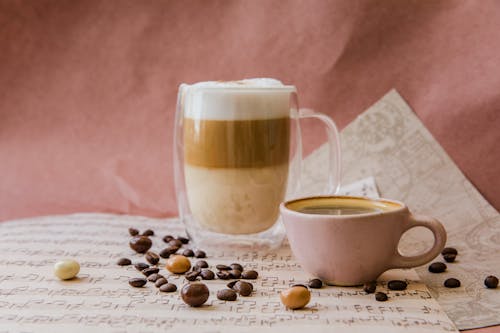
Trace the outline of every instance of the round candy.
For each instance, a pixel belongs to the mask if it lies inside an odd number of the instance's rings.
[[[80,266],[78,262],[74,260],[68,259],[70,260],[66,260],[58,261],[54,266],[54,273],[58,278],[62,280],[66,280],[74,278],[79,272],[80,270]]]

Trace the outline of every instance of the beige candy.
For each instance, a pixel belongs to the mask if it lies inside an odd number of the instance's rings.
[[[80,270],[80,266],[78,262],[74,260],[69,259],[67,260],[58,261],[54,266],[54,273],[58,278],[62,280],[66,280],[74,278],[79,272]]]
[[[286,290],[282,291],[280,295],[281,301],[287,308],[292,309],[298,309],[302,308],[307,305],[310,300],[311,295],[309,290],[305,286],[297,285],[290,288]]]
[[[186,272],[191,268],[191,264],[188,258],[182,255],[172,255],[167,259],[166,264],[166,269],[173,273],[178,274],[182,274]]]

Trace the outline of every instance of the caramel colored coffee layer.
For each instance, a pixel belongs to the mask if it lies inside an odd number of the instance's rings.
[[[212,168],[245,168],[264,167],[288,163],[290,142],[290,118],[227,121],[184,118],[184,144],[185,162],[191,165]]]

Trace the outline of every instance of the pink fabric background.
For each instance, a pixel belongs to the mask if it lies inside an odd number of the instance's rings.
[[[500,44],[499,39],[500,5],[499,1],[383,1],[307,1],[4,1],[0,5],[0,220],[45,214],[97,211],[164,216],[177,214],[172,178],[172,131],[178,83],[215,79],[234,79],[265,76],[278,78],[299,88],[302,105],[329,113],[341,127],[395,86],[454,160],[491,203],[500,209],[500,186],[498,174],[500,159]],[[308,151],[324,138],[315,134],[319,124],[306,131]]]

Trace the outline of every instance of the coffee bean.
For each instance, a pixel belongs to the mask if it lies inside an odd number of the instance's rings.
[[[173,239],[168,242],[168,244],[171,246],[176,246],[178,248],[182,247],[182,245],[183,245],[181,241],[177,239]]]
[[[498,284],[499,284],[499,280],[496,276],[490,275],[484,281],[485,286],[488,288],[493,289],[497,288]]]
[[[189,243],[189,239],[185,237],[179,236],[178,238],[177,236],[177,240],[181,241],[182,244],[187,244]]]
[[[219,300],[230,301],[235,301],[237,298],[237,294],[234,290],[230,289],[222,289],[224,290],[219,290],[217,293],[217,297]]]
[[[196,271],[192,271],[190,272],[185,274],[185,276],[186,280],[191,281],[195,281],[200,274],[200,272]]]
[[[130,259],[126,258],[121,258],[117,261],[117,265],[122,266],[132,265],[130,264],[132,263]]]
[[[387,285],[390,290],[395,290],[399,291],[404,290],[407,288],[407,284],[405,281],[399,280],[392,280],[388,282],[388,285]]]
[[[175,292],[177,290],[177,286],[175,284],[171,283],[167,283],[162,285],[161,285],[159,289],[162,292]]]
[[[451,247],[446,247],[442,250],[441,254],[443,255],[450,254],[454,254],[455,256],[459,253],[458,252],[455,248]]]
[[[167,235],[163,237],[163,240],[165,243],[169,243],[172,239],[173,241],[174,237],[170,235]]]
[[[238,282],[238,280],[234,280],[234,281],[229,282],[227,285],[228,288],[233,289],[234,285]]]
[[[242,296],[248,296],[252,293],[253,289],[253,285],[251,283],[243,281],[237,281],[234,285],[232,289],[236,291]]]
[[[144,236],[154,236],[154,231],[150,229],[145,230],[142,234]]]
[[[157,267],[150,267],[148,268],[147,268],[141,271],[141,273],[142,273],[146,276],[147,276],[158,273],[159,272],[159,268]]]
[[[167,283],[168,283],[167,279],[165,278],[159,278],[159,279],[155,281],[155,286],[158,288]]]
[[[167,246],[169,247],[165,248],[161,251],[160,250],[159,256],[166,259],[167,258],[171,257],[169,256],[176,253],[178,249],[178,247],[174,246]]]
[[[445,261],[450,263],[455,261],[456,257],[456,255],[454,254],[446,254],[444,255],[443,256],[443,257]]]
[[[204,260],[200,260],[195,263],[196,268],[197,267],[202,268],[207,268],[209,267],[208,263]]]
[[[205,280],[213,280],[215,277],[215,275],[213,271],[207,269],[203,269],[200,274],[202,279]]]
[[[134,267],[139,271],[143,271],[145,269],[151,267],[148,264],[141,262],[134,264]]]
[[[149,251],[148,251],[145,256],[145,258],[150,264],[155,265],[159,262],[160,258],[159,257],[156,253]]]
[[[435,262],[428,266],[428,268],[429,272],[436,273],[440,273],[444,272],[447,268],[446,264],[445,264],[441,262]]]
[[[194,257],[194,251],[190,249],[186,249],[182,252],[182,256],[183,255],[187,257]]]
[[[196,250],[195,253],[195,257],[198,258],[204,258],[206,257],[206,253],[204,251],[200,250]]]
[[[142,287],[147,283],[147,280],[143,278],[132,278],[130,279],[129,280],[129,285],[130,285],[137,288]]]
[[[217,266],[216,264],[216,269],[221,270],[229,270],[232,268],[226,265],[220,264],[218,264]]]
[[[258,275],[259,274],[255,271],[253,270],[249,270],[247,271],[243,271],[241,277],[241,278],[246,279],[257,279]]]
[[[227,272],[230,274],[230,278],[234,279],[238,279],[240,278],[242,274],[241,271],[233,269]]]
[[[310,292],[308,288],[302,285],[297,285],[285,290],[280,293],[280,299],[282,303],[286,308],[293,309],[298,309],[302,308],[308,304],[310,300],[311,296]]]
[[[375,299],[380,302],[384,302],[388,300],[388,297],[386,293],[382,292],[376,292],[375,295]]]
[[[216,273],[216,274],[219,279],[226,280],[230,279],[231,277],[230,273],[227,271],[220,271]]]
[[[139,230],[135,228],[129,228],[128,231],[130,235],[131,236],[135,236],[139,234]]]
[[[209,290],[207,286],[202,283],[197,282],[193,283],[189,283],[183,286],[181,290],[181,296],[184,302],[188,305],[194,307],[199,307],[207,301],[209,297]]]
[[[444,285],[445,287],[450,288],[456,288],[460,287],[461,284],[459,280],[455,278],[449,278],[445,280]]]
[[[147,278],[147,280],[151,282],[155,282],[159,279],[164,277],[163,275],[156,273],[154,273],[150,275]]]
[[[363,289],[367,294],[375,293],[377,285],[376,281],[372,281],[364,284]]]
[[[129,241],[129,245],[132,249],[138,253],[144,253],[148,251],[151,247],[152,243],[151,239],[145,236],[135,236]]]
[[[171,272],[177,274],[182,274],[186,272],[191,268],[191,264],[188,258],[184,256],[180,255],[172,255],[167,259],[166,264],[166,268]]]
[[[308,286],[311,288],[317,289],[322,288],[323,283],[322,282],[320,279],[311,279],[310,281],[309,279]]]
[[[237,263],[232,263],[230,266],[230,268],[234,270],[238,270],[242,272],[244,271],[243,266],[241,264]]]

